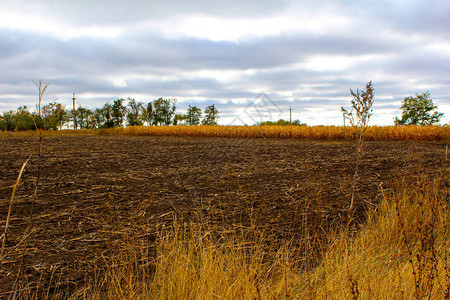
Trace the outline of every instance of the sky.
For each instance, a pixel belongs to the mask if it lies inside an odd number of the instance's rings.
[[[100,107],[119,98],[132,98],[146,103],[160,97],[177,98],[177,111],[182,112],[191,104],[203,108],[214,103],[220,113],[219,124],[253,124],[258,121],[289,119],[290,108],[293,118],[309,125],[342,125],[341,107],[349,108],[351,99],[350,90],[364,89],[367,82],[373,81],[375,97],[370,125],[392,125],[395,116],[401,116],[400,105],[404,98],[429,91],[439,111],[444,113],[441,124],[450,122],[450,0],[340,0],[306,1],[230,0],[226,1],[148,0],[76,0],[2,0],[0,4],[0,113],[25,105],[35,107],[38,91],[32,80],[50,84],[43,99],[44,103],[55,100],[71,108],[72,96],[76,92],[77,104],[90,108]]]

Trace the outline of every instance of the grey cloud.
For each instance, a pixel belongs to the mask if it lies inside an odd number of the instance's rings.
[[[427,45],[407,37],[413,33],[424,34],[426,42],[448,42],[449,26],[448,16],[450,3],[434,0],[428,5],[414,1],[410,6],[388,2],[371,1],[363,5],[358,0],[344,6],[335,1],[329,1],[322,5],[351,17],[359,27],[351,28],[349,32],[333,32],[324,34],[294,33],[262,37],[246,37],[236,42],[211,40],[184,37],[168,39],[148,29],[131,32],[112,38],[90,38],[84,37],[62,40],[45,35],[0,27],[0,94],[23,95],[24,104],[33,102],[36,92],[31,79],[41,79],[50,83],[49,96],[62,94],[68,105],[72,92],[92,95],[80,101],[88,106],[98,106],[109,100],[136,94],[148,95],[147,100],[160,96],[171,96],[187,99],[179,102],[180,109],[191,103],[205,104],[221,102],[223,113],[229,117],[245,107],[255,96],[255,90],[264,89],[283,110],[291,105],[302,114],[314,108],[339,112],[339,107],[348,105],[350,99],[349,88],[363,88],[368,80],[374,79],[377,109],[394,110],[404,97],[421,91],[418,87],[428,86],[437,104],[449,105],[450,97],[447,87],[450,83],[450,60],[448,53],[435,51]],[[51,6],[45,2],[32,2],[26,9],[58,14],[54,18],[74,19],[73,24],[94,25],[122,24],[150,19],[170,19],[200,12],[204,15],[218,15],[228,17],[256,17],[279,14],[289,7],[298,5],[293,2],[258,1],[239,3],[232,1],[220,5],[216,3],[173,1],[147,4],[137,1],[125,6],[117,1],[74,2],[56,1]],[[339,55],[356,58],[354,64],[340,70],[309,70],[300,65],[315,55]],[[212,78],[188,78],[177,76],[197,70],[208,70],[216,72],[233,70],[242,71],[237,79],[225,82]],[[18,99],[1,97],[0,110],[15,108]],[[121,75],[125,80],[126,86],[115,86],[110,77]],[[317,9],[317,4],[301,2],[307,11]],[[236,98],[249,100],[239,105],[228,101]],[[200,102],[190,101],[189,97],[209,99]],[[357,58],[370,56],[374,59],[361,61]],[[292,94],[293,102],[287,100],[286,94]],[[423,11],[423,19],[418,18]]]
[[[429,33],[435,35],[442,35],[448,38],[449,36],[450,20],[448,17],[450,14],[450,3],[447,1],[434,0],[426,1],[417,0],[407,1],[390,1],[386,0],[382,1],[376,1],[374,0],[369,2],[370,4],[364,3],[362,7],[367,7],[366,12],[367,14],[372,13],[382,22],[386,24],[391,28],[401,31]],[[358,5],[362,5],[360,1]]]
[[[38,64],[56,68],[63,66],[69,68],[69,71],[87,71],[91,74],[97,70],[114,72],[113,68],[122,67],[128,67],[127,71],[140,70],[146,67],[155,68],[165,68],[169,70],[204,69],[260,69],[277,67],[294,63],[304,60],[310,55],[321,54],[335,54],[358,55],[393,51],[403,45],[396,45],[392,40],[381,43],[369,40],[365,41],[346,37],[324,37],[320,38],[309,36],[280,36],[246,40],[238,44],[231,42],[216,42],[205,40],[189,38],[174,40],[169,40],[156,36],[141,34],[135,37],[125,37],[113,41],[105,39],[80,38],[62,41],[44,36],[37,37],[36,34],[27,34],[22,32],[3,30],[1,48],[7,58],[21,58],[21,63],[29,67],[34,67]],[[34,52],[33,61],[23,61],[22,57]]]
[[[367,28],[373,22],[400,30],[404,30],[432,32],[448,36],[450,5],[447,1],[437,0],[424,1],[420,0],[405,1],[371,0],[362,2],[355,0],[340,2],[331,0],[318,2],[308,1],[275,1],[265,0],[239,1],[235,0],[227,1],[214,0],[186,1],[181,0],[161,1],[133,0],[126,3],[120,0],[101,0],[95,1],[81,0],[77,1],[29,0],[5,0],[3,5],[15,11],[27,12],[41,15],[51,19],[61,20],[77,26],[105,25],[110,26],[121,24],[137,23],[148,20],[162,20],[175,19],[190,15],[206,15],[231,18],[240,17],[261,17],[281,14],[294,8],[303,11],[315,12],[325,9],[363,20],[362,25],[368,23]]]
[[[194,1],[172,0],[161,1],[155,0],[132,0],[126,2],[119,0],[99,0],[95,1],[83,0],[74,1],[32,0],[5,0],[7,6],[17,10],[34,13],[47,16],[50,18],[63,20],[68,23],[80,26],[101,25],[113,25],[130,23],[134,23],[147,20],[162,20],[173,18],[181,17],[192,14],[204,14],[231,17],[265,16],[273,14],[286,9],[288,1],[253,0],[249,1],[236,1],[204,0]]]

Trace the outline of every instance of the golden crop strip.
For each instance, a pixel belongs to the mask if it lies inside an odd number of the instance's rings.
[[[124,127],[109,129],[89,129],[75,130],[47,131],[42,134],[47,135],[120,135],[143,136],[178,136],[201,137],[244,138],[269,138],[292,139],[327,140],[353,140],[358,130],[351,127],[331,126],[236,126],[202,125],[200,126],[140,126]],[[398,141],[405,140],[428,141],[450,141],[450,126],[372,126],[367,128],[365,135],[365,140],[375,140]],[[36,131],[30,131],[26,132],[0,132],[0,137],[7,137],[36,135]]]
[[[133,127],[99,130],[97,134],[106,135],[124,135],[147,136],[179,136],[204,137],[245,138],[266,138],[299,139],[324,140],[353,140],[357,130],[349,127],[333,126],[229,126],[138,126]],[[395,140],[445,141],[450,140],[450,128],[447,126],[375,126],[366,128],[365,137],[368,140]]]

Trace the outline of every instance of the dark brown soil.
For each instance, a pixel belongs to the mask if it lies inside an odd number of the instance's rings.
[[[254,226],[264,230],[273,241],[302,238],[307,230],[314,238],[322,238],[329,229],[336,228],[347,218],[352,179],[355,168],[355,144],[351,142],[332,142],[288,140],[157,137],[63,136],[43,138],[40,174],[36,200],[33,197],[38,169],[38,138],[0,138],[0,230],[4,231],[12,188],[22,165],[31,154],[33,155],[26,168],[13,204],[5,251],[0,268],[0,298],[5,298],[14,289],[46,283],[64,285],[60,289],[74,290],[93,278],[94,267],[124,237],[144,238],[151,241],[155,239],[157,224],[171,225],[174,219],[224,226]],[[357,219],[363,220],[365,211],[377,204],[380,187],[388,189],[392,178],[399,174],[409,174],[411,180],[426,173],[447,172],[449,164],[445,159],[445,145],[438,143],[414,142],[366,142],[363,162],[360,167],[355,206]],[[308,228],[303,226],[306,217]]]

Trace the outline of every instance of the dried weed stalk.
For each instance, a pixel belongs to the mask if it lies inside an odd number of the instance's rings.
[[[31,226],[33,223],[33,212],[35,203],[36,203],[38,187],[39,186],[40,174],[41,157],[42,149],[42,129],[37,123],[35,119],[33,119],[35,127],[39,134],[39,145],[37,159],[38,157],[37,175],[36,177],[35,188],[33,196],[32,204],[30,212],[30,220]],[[42,121],[41,108],[41,104],[43,96],[49,84],[45,84],[40,80],[37,82],[33,80],[34,84],[38,87],[39,90],[38,95],[38,104],[37,104],[39,123],[43,122]]]
[[[359,168],[363,155],[363,148],[364,136],[367,129],[370,118],[372,116],[373,94],[373,88],[372,81],[369,81],[366,85],[366,91],[364,92],[357,89],[355,93],[351,88],[350,92],[353,97],[351,101],[352,105],[352,109],[348,111],[341,106],[341,110],[345,121],[346,118],[354,128],[357,129],[356,139],[357,143],[357,155],[355,171],[353,178],[351,200],[349,211],[353,209],[355,190],[357,182]]]
[[[351,88],[350,92],[353,97],[351,101],[352,108],[349,112],[341,106],[345,125],[346,118],[355,130],[356,129],[355,137],[357,142],[356,154],[357,154],[355,170],[352,181],[351,198],[349,209],[349,217],[347,225],[347,240],[346,238],[347,248],[346,252],[348,259],[346,265],[347,281],[349,285],[350,291],[353,299],[358,299],[360,296],[360,291],[358,285],[358,281],[351,272],[349,263],[350,259],[350,227],[352,223],[353,210],[356,187],[358,180],[358,172],[363,156],[363,149],[364,135],[367,129],[370,118],[372,114],[373,96],[373,88],[372,81],[369,81],[366,85],[366,91],[362,92],[358,88],[355,93]]]
[[[442,187],[440,182],[437,180],[434,182],[420,182],[424,189],[429,191],[401,197],[395,198],[395,208],[397,220],[400,228],[402,245],[406,248],[408,256],[408,262],[411,268],[414,285],[414,297],[417,299],[433,299],[433,290],[436,289],[436,281],[440,285],[438,288],[442,289],[444,295],[448,298],[450,285],[448,269],[448,253],[447,248],[448,240],[445,236],[443,240],[445,245],[439,247],[438,238],[441,234],[448,235],[447,228],[448,205],[440,190]],[[444,274],[440,277],[438,265],[441,260]],[[410,210],[404,210],[405,205],[414,206],[414,212],[412,215]],[[425,196],[428,192],[437,196],[431,197]],[[445,278],[443,286],[439,278]]]

